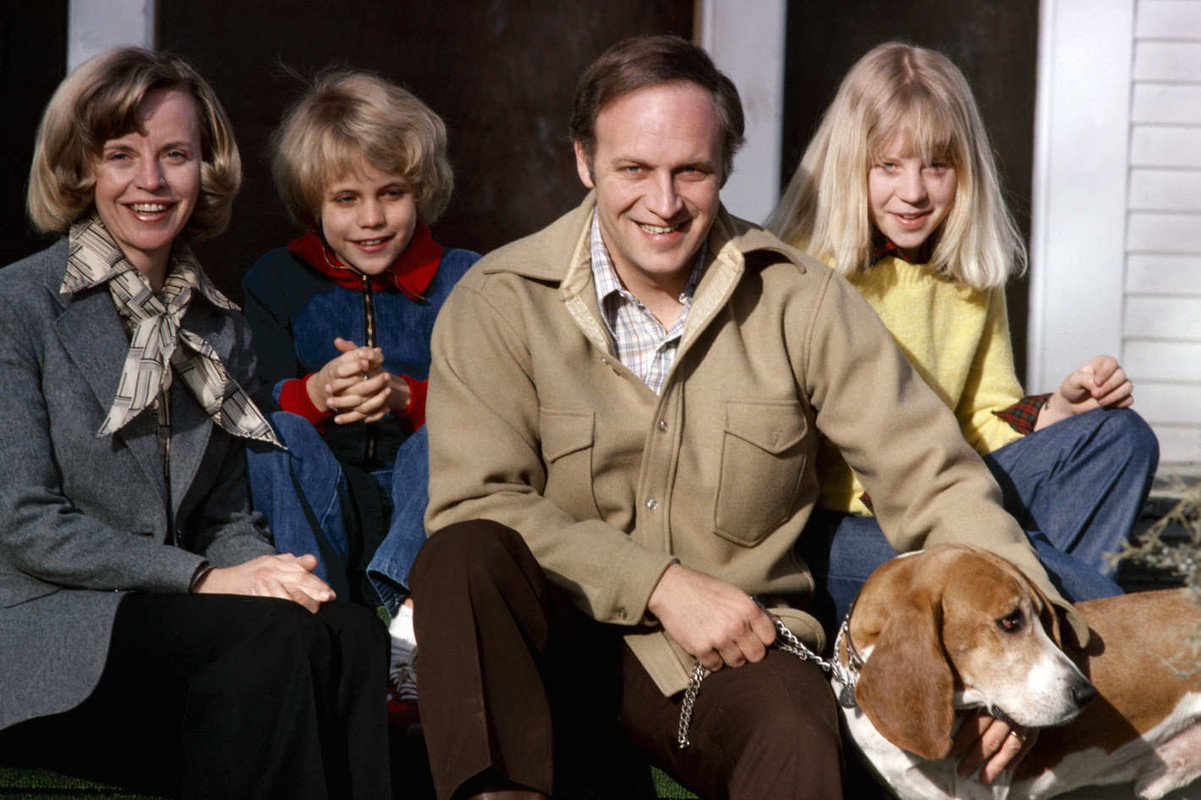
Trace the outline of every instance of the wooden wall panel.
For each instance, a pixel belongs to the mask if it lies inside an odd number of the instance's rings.
[[[1169,424],[1201,426],[1201,384],[1178,384],[1166,383],[1155,386],[1155,391],[1147,391],[1149,386],[1141,382],[1136,387],[1137,396],[1136,400],[1140,414],[1151,424]]]
[[[1194,170],[1136,168],[1131,170],[1128,206],[1131,210],[1146,211],[1201,212],[1201,177]]]
[[[1129,214],[1127,233],[1127,250],[1132,253],[1141,252],[1191,254],[1201,253],[1201,242],[1198,238],[1198,231],[1201,231],[1201,214],[1181,214],[1169,215],[1144,212],[1133,212]]]
[[[1166,464],[1198,463],[1198,455],[1201,451],[1201,428],[1196,426],[1152,424],[1151,427],[1159,442],[1161,467]]]
[[[1136,407],[1155,427],[1161,443],[1161,463],[1201,462],[1201,242],[1197,241],[1201,225],[1201,45],[1201,1],[1139,0],[1135,19],[1127,230],[1123,359],[1136,387]]]
[[[1190,342],[1135,340],[1127,344],[1123,359],[1123,365],[1127,373],[1136,381],[1150,380],[1155,381],[1195,381],[1201,373],[1201,342]],[[1143,393],[1140,388],[1138,399],[1141,408]]]
[[[36,128],[46,104],[66,71],[67,45],[67,0],[4,0],[0,5],[0,98],[4,119],[0,129],[0,151],[5,155],[0,160],[0,216],[5,234],[0,240],[0,267],[46,247],[54,239],[36,236],[25,214],[25,198]]]
[[[1201,125],[1201,86],[1151,83],[1134,85],[1132,120],[1136,123],[1149,123]]]
[[[1183,293],[1201,295],[1201,256],[1182,256],[1135,254],[1129,257],[1127,262],[1126,289],[1129,294],[1172,294]]]
[[[1136,43],[1135,51],[1134,76],[1135,80],[1164,81],[1201,80],[1201,43],[1183,42],[1143,41]]]
[[[1201,31],[1201,4],[1193,0],[1142,0],[1138,4],[1136,23],[1136,36],[1141,39],[1155,38],[1170,39],[1178,38],[1181,31]]]
[[[1179,127],[1157,127],[1139,126],[1132,131],[1131,148],[1131,166],[1166,166],[1192,168],[1201,168],[1201,128]]]
[[[1125,317],[1125,332],[1127,337],[1135,338],[1146,337],[1180,339],[1201,341],[1201,296],[1157,297],[1131,296],[1127,298]]]
[[[227,234],[198,248],[202,259],[221,287],[240,297],[239,278],[265,250],[283,245],[296,232],[274,191],[269,174],[267,142],[287,105],[303,92],[303,78],[331,64],[373,70],[413,91],[444,118],[449,128],[457,188],[449,209],[433,230],[443,243],[485,252],[544,226],[583,197],[567,136],[567,119],[574,86],[582,70],[609,45],[629,35],[670,32],[692,38],[692,0],[612,0],[602,3],[566,3],[550,0],[334,3],[323,0],[251,0],[219,14],[206,2],[159,3],[160,45],[186,56],[214,85],[233,120],[246,167],[246,181]]]

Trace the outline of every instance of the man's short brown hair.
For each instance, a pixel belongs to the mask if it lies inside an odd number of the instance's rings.
[[[604,107],[621,97],[637,90],[674,82],[689,82],[701,86],[712,94],[717,109],[722,138],[722,183],[732,174],[734,156],[744,140],[745,120],[738,92],[732,81],[720,71],[702,48],[678,36],[658,35],[630,38],[613,45],[586,69],[577,84],[569,126],[571,139],[581,144],[591,165],[596,145],[595,127],[597,118]]]

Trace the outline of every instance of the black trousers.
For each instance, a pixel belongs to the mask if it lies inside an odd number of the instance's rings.
[[[130,594],[119,605],[108,659],[98,686],[83,704],[65,713],[31,720],[0,732],[0,750],[10,759],[145,791],[206,800],[244,798],[380,799],[390,797],[389,755],[385,708],[388,634],[372,611],[347,603],[326,604],[316,615],[289,601],[241,596]]]
[[[645,777],[647,759],[705,798],[829,800],[842,797],[842,761],[838,721],[833,695],[819,667],[773,649],[761,663],[716,672],[704,680],[694,709],[689,748],[680,751],[676,739],[681,696],[664,697],[621,639],[625,629],[592,621],[571,607],[564,592],[551,585],[519,535],[494,522],[478,521],[451,526],[434,534],[422,550],[410,574],[421,657],[418,664],[423,726],[439,800],[464,797],[486,786],[521,785],[559,798],[636,796],[635,765]],[[641,761],[625,758],[633,747]]]

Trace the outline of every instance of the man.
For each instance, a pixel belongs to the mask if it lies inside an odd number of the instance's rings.
[[[996,483],[962,438],[950,413],[910,368],[859,293],[829,270],[723,210],[718,197],[744,129],[737,91],[698,46],[670,36],[620,42],[587,69],[577,89],[571,127],[579,176],[591,192],[582,205],[547,228],[485,257],[455,288],[436,325],[428,413],[432,476],[427,528],[433,532],[411,574],[419,642],[422,715],[439,798],[569,795],[579,728],[600,730],[615,717],[633,745],[703,796],[798,798],[841,797],[841,758],[834,700],[819,667],[769,647],[775,637],[772,619],[753,595],[815,649],[825,644],[820,625],[804,611],[815,588],[808,568],[793,553],[818,492],[813,463],[819,432],[834,441],[871,491],[878,517],[898,551],[953,540],[973,542],[1014,560],[1055,596],[1019,526],[1001,509]],[[710,670],[692,711],[690,748],[676,746],[682,691],[697,660]],[[1011,759],[1022,743],[998,722],[980,755]],[[609,769],[603,756],[594,756],[593,775]]]

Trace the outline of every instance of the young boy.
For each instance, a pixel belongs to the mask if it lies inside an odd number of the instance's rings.
[[[251,452],[249,468],[254,505],[267,516],[280,552],[314,553],[320,562],[317,572],[340,593],[368,603],[382,602],[394,616],[392,690],[401,700],[415,700],[411,602],[406,606],[408,568],[425,538],[422,521],[429,475],[423,436],[413,436],[423,425],[432,328],[439,309],[454,283],[479,256],[471,251],[444,248],[431,237],[428,227],[446,207],[454,185],[443,121],[414,95],[368,72],[339,72],[323,75],[286,115],[274,137],[273,178],[293,218],[307,229],[302,236],[262,257],[244,279],[245,312],[252,325],[264,406],[285,412],[271,417],[289,451]]]

